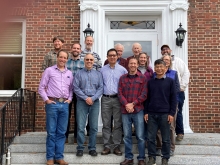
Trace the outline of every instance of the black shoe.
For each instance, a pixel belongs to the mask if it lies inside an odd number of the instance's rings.
[[[96,151],[94,150],[90,150],[89,153],[89,155],[93,156],[97,156],[98,155]]]
[[[77,150],[76,156],[80,157],[83,156],[83,151],[81,150]]]
[[[174,155],[174,151],[170,150],[170,156],[173,156]]]

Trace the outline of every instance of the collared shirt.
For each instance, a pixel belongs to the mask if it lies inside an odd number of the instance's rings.
[[[61,98],[67,98],[68,100],[72,100],[73,82],[73,77],[71,71],[69,71],[66,67],[64,71],[60,71],[56,64],[55,66],[50,67],[45,70],[41,79],[38,91],[40,95],[44,101],[48,100],[48,97]]]
[[[54,51],[56,50],[51,50],[51,51],[47,53],[44,57],[44,60],[42,66],[42,71],[44,72],[46,68],[50,67],[57,64],[57,52]]]
[[[139,72],[137,72],[133,77],[129,76],[129,74],[122,75],[119,81],[119,85],[118,96],[121,103],[121,110],[123,114],[127,114],[128,113],[125,108],[125,105],[132,102],[135,104],[133,113],[136,113],[144,109],[143,103],[147,98],[147,80],[145,76]]]
[[[70,57],[67,62],[66,65],[68,70],[70,70],[72,72],[73,76],[74,77],[77,71],[82,69],[83,67],[84,69],[84,62],[80,57],[76,59],[73,59]]]
[[[93,69],[97,70],[101,70],[100,69],[102,66],[102,64],[100,56],[96,53],[91,51],[92,50],[88,51],[87,49],[85,49],[81,52],[80,56],[84,61],[84,57],[87,56],[85,55],[90,53],[94,56],[94,60]]]
[[[123,67],[117,63],[116,63],[114,67],[115,68],[111,68],[109,64],[106,65],[101,68],[100,72],[102,73],[104,85],[104,94],[106,95],[110,95],[117,94],[118,92],[118,86],[119,80],[121,76],[127,73],[127,70]]]
[[[102,76],[100,72],[93,69],[91,70],[87,70],[85,67],[77,72],[74,78],[74,82],[73,83],[74,87],[74,91],[77,97],[83,100],[86,100],[87,97],[91,97],[93,101],[94,101],[100,98],[103,93],[103,81]]]

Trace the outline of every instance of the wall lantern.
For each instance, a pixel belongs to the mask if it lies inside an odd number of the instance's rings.
[[[185,36],[185,34],[187,31],[181,27],[182,25],[180,22],[179,27],[175,32],[177,37],[176,40],[176,45],[181,47],[182,49],[182,44],[184,40]]]
[[[88,23],[87,27],[83,32],[85,37],[89,36],[93,36],[94,32],[90,27],[90,24]]]

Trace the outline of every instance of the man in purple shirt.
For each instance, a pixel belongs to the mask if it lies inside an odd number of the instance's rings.
[[[62,165],[68,165],[68,163],[63,160],[64,156],[63,156],[65,140],[66,139],[65,134],[67,127],[69,109],[68,111],[69,104],[72,100],[73,88],[73,77],[72,72],[67,69],[65,65],[68,59],[68,53],[62,50],[57,53],[57,65],[52,66],[46,69],[43,74],[39,87],[38,91],[40,95],[45,103],[46,115],[46,128],[47,132],[46,147],[46,153],[47,165],[53,165],[56,163]]]

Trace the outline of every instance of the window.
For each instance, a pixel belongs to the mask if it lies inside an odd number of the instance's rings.
[[[24,68],[25,50],[25,44],[26,28],[26,24],[25,20],[12,20],[14,21],[5,22],[3,26],[3,32],[1,33],[0,48],[0,96],[10,96],[19,88],[24,87],[24,77],[23,72]]]
[[[110,21],[110,29],[155,29],[155,21]]]

